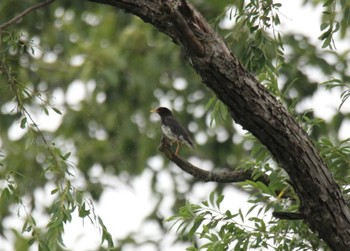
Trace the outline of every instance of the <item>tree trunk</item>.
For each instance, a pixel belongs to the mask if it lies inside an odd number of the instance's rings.
[[[309,227],[314,231],[328,244],[331,249],[339,251],[350,251],[350,212],[337,184],[315,147],[306,133],[275,97],[270,94],[240,63],[228,48],[221,37],[216,33],[208,23],[195,8],[184,0],[119,0],[89,0],[94,2],[108,4],[124,10],[138,16],[172,38],[175,43],[179,45],[187,57],[189,62],[201,77],[205,85],[211,89],[228,108],[233,119],[249,131],[265,145],[282,168],[288,173],[290,180],[300,199],[302,204],[300,211]]]

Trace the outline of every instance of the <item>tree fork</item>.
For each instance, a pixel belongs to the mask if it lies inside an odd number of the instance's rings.
[[[119,0],[88,0],[93,2],[111,5],[136,15],[173,39],[181,48],[191,65],[201,77],[204,84],[209,87],[228,108],[233,119],[249,131],[265,145],[282,168],[288,173],[291,183],[295,189],[302,203],[301,212],[305,221],[313,231],[317,232],[322,239],[328,244],[331,249],[339,251],[350,251],[350,210],[341,194],[339,187],[307,134],[281,104],[257,81],[255,77],[246,70],[228,48],[222,39],[195,8],[184,0]]]

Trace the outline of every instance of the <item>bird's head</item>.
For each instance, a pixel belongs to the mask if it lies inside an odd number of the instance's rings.
[[[172,116],[172,112],[167,108],[163,107],[158,107],[160,108],[152,109],[151,112],[158,113],[161,117]]]

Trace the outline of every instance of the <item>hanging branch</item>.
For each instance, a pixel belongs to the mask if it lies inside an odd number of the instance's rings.
[[[14,17],[8,21],[0,25],[0,32],[7,27],[16,22],[31,12],[38,9],[46,6],[50,4],[56,0],[46,0],[46,1],[36,4],[26,9],[22,12],[18,14]]]

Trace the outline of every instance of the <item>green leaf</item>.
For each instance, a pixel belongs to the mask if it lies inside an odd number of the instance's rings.
[[[56,112],[57,114],[62,115],[62,112],[58,109],[54,107],[52,107],[52,110]]]
[[[49,115],[49,111],[48,111],[47,107],[43,106],[44,113],[47,115]]]
[[[54,188],[51,192],[51,196],[52,195],[58,192],[59,190],[57,187],[55,190]]]
[[[215,196],[215,191],[213,191],[210,193],[209,200],[209,201],[212,206],[216,205],[214,204]]]
[[[31,238],[27,243],[29,247],[30,245],[31,247],[32,243],[33,245],[36,240],[35,238]]]
[[[1,198],[0,198],[2,202],[4,199],[9,199],[11,195],[11,193],[9,189],[5,187],[2,192],[1,194]]]
[[[192,238],[196,231],[200,226],[204,220],[205,218],[201,216],[197,216],[199,217],[196,217],[192,226],[190,230],[189,229],[188,238]]]
[[[203,205],[207,207],[209,206],[207,201],[203,201],[202,204]]]
[[[97,218],[99,223],[102,230],[101,244],[105,241],[107,241],[108,247],[108,249],[110,249],[114,247],[114,246],[111,234],[107,231],[107,229],[102,220],[99,216]]]
[[[90,215],[90,210],[86,209],[85,207],[85,203],[83,203],[82,206],[79,207],[79,217],[83,218],[89,215]]]
[[[214,96],[210,98],[205,107],[205,110],[209,110],[209,109],[214,103],[214,102],[218,99]]]
[[[321,31],[325,30],[329,25],[329,23],[322,23],[320,26]]]
[[[325,7],[329,6],[335,1],[333,0],[329,0],[327,1],[321,6]]]
[[[241,250],[244,251],[248,250],[248,249],[250,242],[250,236],[248,236],[245,240]]]
[[[77,190],[76,191],[76,195],[75,193],[76,197],[76,200],[78,204],[81,204],[83,201],[83,193],[81,191]]]
[[[2,40],[4,43],[8,42],[11,38],[11,34],[7,35],[2,38]]]
[[[63,156],[61,156],[63,160],[66,160],[70,157],[71,153],[72,152],[69,152],[67,153]]]
[[[241,209],[240,208],[238,212],[241,220],[243,223],[244,221],[244,217]]]
[[[224,198],[224,195],[220,194],[222,195],[219,195],[216,201],[216,205],[218,209],[220,209],[220,205],[222,202]]]
[[[202,236],[204,234],[208,234],[209,233],[209,229],[208,225],[205,225],[205,223],[202,227],[202,234],[201,232]]]
[[[326,38],[322,45],[322,49],[323,48],[330,46],[330,45],[332,41],[332,37],[333,36],[329,35],[325,37]],[[322,37],[321,35],[321,40],[325,39],[323,38]]]

